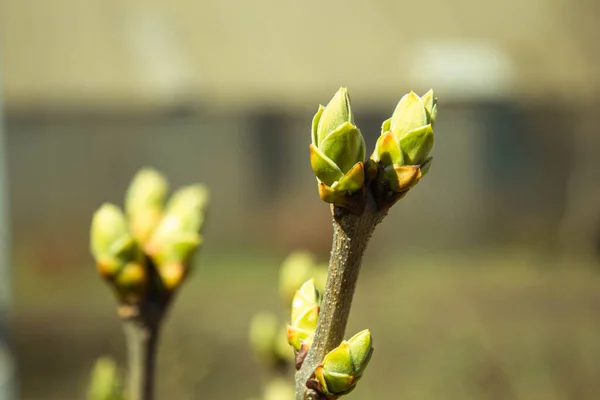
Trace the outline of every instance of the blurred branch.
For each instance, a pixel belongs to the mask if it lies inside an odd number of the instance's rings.
[[[121,304],[118,311],[123,323],[126,341],[128,357],[128,367],[127,400],[154,400],[155,369],[158,347],[159,331],[172,298],[171,294],[166,292],[153,262],[147,258],[146,265],[147,271],[150,277],[147,287],[147,294],[144,302],[137,304]]]
[[[150,400],[154,398],[154,377],[159,329],[159,323],[147,324],[135,319],[124,321],[124,326],[128,352],[128,400]]]
[[[92,220],[90,241],[92,253],[96,261],[98,271],[111,287],[117,296],[119,303],[118,312],[123,322],[129,359],[128,400],[152,400],[154,396],[154,376],[159,330],[174,296],[188,275],[194,254],[202,244],[203,238],[200,233],[204,220],[204,212],[208,202],[208,188],[199,184],[186,186],[178,189],[165,205],[168,183],[165,177],[157,171],[146,167],[137,173],[129,187],[125,201],[125,213],[114,204],[105,203],[95,212]]]
[[[8,330],[6,324],[11,295],[10,286],[10,275],[11,263],[10,252],[9,213],[8,200],[9,202],[7,168],[8,164],[3,117],[4,104],[3,101],[2,72],[0,69],[0,314],[0,399],[5,400],[13,399],[15,396],[15,375],[12,356],[8,343]]]

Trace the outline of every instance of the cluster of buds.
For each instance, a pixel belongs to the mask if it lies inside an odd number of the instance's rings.
[[[307,386],[320,394],[321,398],[328,400],[334,400],[351,392],[355,387],[357,383],[362,376],[369,362],[373,352],[372,340],[371,335],[369,330],[363,330],[355,335],[347,341],[342,341],[342,343],[326,355],[323,361],[316,369],[311,379],[307,382]]]
[[[288,343],[293,347],[296,357],[296,369],[300,369],[313,341],[317,326],[319,315],[321,298],[316,288],[313,279],[310,279],[301,286],[297,291],[293,299],[291,314],[291,323],[287,328],[287,333]]]
[[[347,88],[340,88],[326,107],[320,106],[313,120],[312,127],[312,143],[310,147],[310,162],[318,182],[319,193],[321,200],[346,209],[355,214],[362,214],[365,206],[365,192],[370,183],[374,183],[374,194],[380,208],[385,208],[405,195],[429,169],[432,159],[429,155],[433,146],[434,137],[433,126],[437,112],[437,100],[431,90],[421,98],[412,91],[401,99],[391,117],[383,123],[381,135],[377,142],[375,150],[365,166],[365,141],[355,123]]]
[[[208,200],[208,190],[202,185],[193,185],[177,190],[165,206],[165,200],[168,188],[167,180],[159,173],[150,169],[142,169],[134,178],[128,190],[125,202],[126,214],[113,204],[105,204],[94,214],[91,229],[91,250],[96,262],[99,273],[113,285],[121,302],[130,305],[138,305],[146,299],[150,292],[163,294],[167,298],[180,286],[190,268],[195,251],[200,247],[202,240],[200,233],[204,220],[204,213]]]

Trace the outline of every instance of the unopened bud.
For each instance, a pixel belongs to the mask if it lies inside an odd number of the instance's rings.
[[[312,343],[317,326],[319,313],[320,296],[315,287],[313,278],[302,284],[302,286],[295,294],[292,304],[291,319],[291,325],[288,325],[287,334],[289,344],[297,351],[301,351],[303,345],[307,351]]]
[[[91,251],[97,263],[99,271],[102,275],[108,278],[114,277],[126,263],[136,258],[136,246],[133,239],[130,234],[123,213],[117,206],[107,203],[94,213],[91,228]]]
[[[340,88],[326,107],[320,106],[314,117],[312,125],[312,143],[310,147],[310,160],[313,171],[319,183],[319,192],[321,199],[327,202],[342,206],[345,204],[345,198],[361,189],[364,183],[364,162],[366,148],[364,138],[355,124],[350,104],[350,99],[347,88]]]
[[[181,189],[176,192],[168,203],[162,218],[145,247],[146,251],[156,264],[163,279],[168,286],[177,286],[186,273],[194,253],[202,243],[202,237],[200,233],[204,220],[204,213],[208,200],[208,191],[204,185],[193,185]]]
[[[383,123],[381,135],[377,141],[375,150],[371,158],[373,166],[369,165],[369,175],[375,172],[377,162],[382,166],[383,176],[379,177],[388,184],[389,190],[398,193],[404,193],[414,186],[429,169],[432,159],[430,153],[433,147],[434,139],[433,125],[437,114],[437,101],[431,89],[422,98],[413,92],[403,96],[394,111],[392,117]]]
[[[132,234],[139,243],[145,243],[160,220],[162,214],[165,198],[168,188],[168,184],[166,178],[158,172],[149,168],[144,168],[137,173],[133,179],[126,194],[125,204],[125,208],[129,221]]]
[[[123,391],[123,387],[115,361],[111,357],[103,356],[97,360],[92,370],[90,383],[88,388],[87,397],[88,400],[124,400]]]
[[[315,370],[314,377],[308,384],[313,388],[329,398],[335,398],[350,393],[355,387],[357,382],[362,376],[365,369],[369,362],[373,352],[372,339],[369,330],[365,330],[358,333],[347,341],[343,341],[339,346],[326,355],[321,365]]]

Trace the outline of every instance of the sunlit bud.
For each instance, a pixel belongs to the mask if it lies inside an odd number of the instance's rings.
[[[97,264],[100,273],[107,278],[113,278],[121,269],[126,263],[136,258],[136,246],[133,239],[130,234],[123,213],[117,206],[106,203],[99,208],[94,214],[91,227],[91,250]]]
[[[124,400],[123,387],[115,361],[111,357],[103,356],[96,361],[91,373],[91,377],[87,393],[87,400]]]
[[[165,198],[168,188],[168,184],[164,176],[155,170],[148,168],[144,168],[137,173],[133,179],[126,194],[125,203],[125,209],[133,237],[140,243],[145,243],[160,220],[162,214]]]
[[[287,329],[288,342],[296,351],[300,351],[303,345],[309,348],[312,343],[318,322],[320,299],[319,294],[315,287],[313,278],[302,284],[302,286],[295,294],[292,304],[291,317],[291,323]]]
[[[365,330],[358,333],[347,341],[343,341],[339,346],[326,355],[321,365],[318,366],[314,374],[314,378],[309,385],[324,395],[328,398],[335,398],[347,394],[353,390],[369,362],[373,352],[372,339],[369,330]]]
[[[319,183],[319,193],[322,200],[341,206],[345,206],[348,196],[359,191],[363,187],[364,179],[365,140],[354,122],[347,88],[341,87],[326,107],[320,106],[313,119],[312,128],[312,143],[310,147],[310,160],[313,171]]]

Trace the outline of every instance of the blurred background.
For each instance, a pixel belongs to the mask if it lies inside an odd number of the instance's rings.
[[[112,294],[97,276],[88,247],[91,213],[107,200],[121,205],[127,185],[139,167],[152,166],[165,173],[173,186],[205,181],[213,192],[204,248],[195,272],[176,301],[163,334],[159,359],[159,399],[245,399],[259,394],[266,375],[253,358],[247,338],[249,320],[260,309],[286,314],[277,293],[278,267],[289,252],[306,248],[326,262],[332,235],[329,207],[320,201],[308,160],[309,124],[319,103],[326,104],[340,86],[349,86],[358,125],[372,150],[380,128],[404,93],[434,88],[439,99],[433,167],[427,177],[396,206],[375,233],[365,258],[347,333],[368,327],[374,335],[377,352],[351,399],[506,399],[545,400],[600,398],[600,79],[600,3],[590,0],[427,1],[261,1],[7,0],[0,2],[0,169],[7,183],[0,194],[0,218],[4,232],[1,248],[2,382],[15,383],[14,396],[5,389],[3,399],[83,399],[91,366],[99,355],[112,354],[123,363],[124,344]]]

